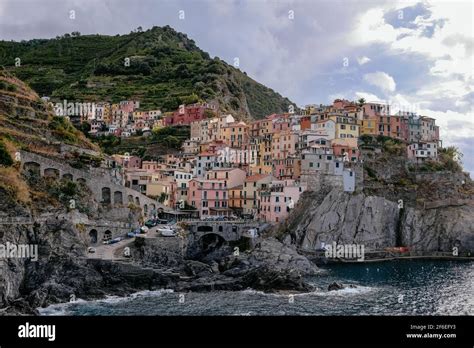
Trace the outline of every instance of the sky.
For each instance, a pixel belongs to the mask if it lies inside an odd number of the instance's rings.
[[[50,38],[75,31],[85,34],[125,34],[140,26],[145,30],[155,26],[169,25],[193,39],[200,48],[232,64],[238,59],[240,69],[256,80],[268,86],[301,106],[308,104],[327,104],[336,98],[357,99],[362,97],[369,101],[383,101],[391,104],[392,111],[405,110],[436,118],[444,145],[457,145],[464,154],[463,163],[466,170],[474,174],[474,121],[473,116],[474,94],[473,63],[474,54],[473,1],[350,0],[96,0],[0,0],[0,39],[17,41],[35,38]]]

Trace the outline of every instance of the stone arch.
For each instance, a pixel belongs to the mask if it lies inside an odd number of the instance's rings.
[[[115,191],[114,194],[114,204],[123,204],[123,195],[121,191]]]
[[[64,173],[66,174],[63,174],[62,178],[65,180],[69,181],[73,181],[73,175],[69,173]]]
[[[39,163],[35,162],[25,162],[22,169],[28,173],[39,176],[41,176],[41,166]]]
[[[133,203],[134,201],[134,199],[132,195],[128,195],[128,203]]]
[[[110,230],[106,230],[104,233],[103,237],[103,241],[107,241],[111,239],[112,239],[112,232]]]
[[[58,169],[54,168],[46,168],[44,171],[44,176],[47,177],[53,178],[55,179],[59,179],[60,177],[60,171]]]
[[[209,233],[204,235],[200,238],[198,242],[202,251],[207,252],[209,252],[224,245],[225,244],[227,244],[227,242],[221,235],[214,233]]]
[[[90,229],[89,236],[89,242],[92,244],[96,244],[98,240],[98,233],[96,229],[92,229],[91,231]]]
[[[86,180],[83,178],[77,178],[77,180],[76,180],[78,184],[83,185],[85,186],[86,184]]]
[[[223,227],[224,226],[220,225],[218,227],[218,232],[223,232]]]
[[[139,197],[135,197],[135,204],[138,206],[140,206],[140,201]]]
[[[102,203],[106,204],[110,204],[111,202],[111,191],[109,187],[103,187],[102,190]]]
[[[202,225],[197,227],[197,232],[213,232],[213,227],[211,226],[206,225]]]

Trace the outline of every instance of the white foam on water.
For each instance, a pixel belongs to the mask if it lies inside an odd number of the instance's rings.
[[[96,303],[100,303],[115,304],[134,300],[135,299],[143,297],[158,297],[166,293],[171,293],[175,292],[171,289],[160,289],[151,291],[150,290],[146,290],[130,294],[131,295],[123,297],[117,296],[108,296],[104,299],[92,300],[88,300],[78,299],[75,301],[63,303],[53,304],[47,307],[43,308],[38,308],[40,315],[49,316],[56,316],[69,315],[71,311],[69,309],[72,305],[77,304]]]
[[[138,298],[145,297],[158,297],[166,293],[171,293],[175,292],[171,289],[161,289],[157,290],[152,290],[154,291],[146,290],[130,294],[131,295],[123,297],[117,296],[108,296],[104,299],[94,300],[89,302],[95,302],[113,304],[134,300]]]

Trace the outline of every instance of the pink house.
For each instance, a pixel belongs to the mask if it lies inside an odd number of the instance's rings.
[[[228,205],[228,187],[224,185],[224,181],[220,180],[192,179],[189,184],[188,195],[188,204],[196,208],[200,216],[217,215],[230,215],[232,212]]]
[[[127,169],[137,169],[141,168],[141,161],[140,157],[136,156],[128,156],[124,155],[114,154],[112,157],[117,164]]]
[[[229,187],[233,187],[243,185],[246,177],[246,172],[238,168],[216,168],[211,170],[206,173],[206,180],[218,180],[224,183],[224,186]]]
[[[298,201],[302,192],[306,189],[297,182],[293,180],[282,180],[280,181],[273,181],[267,188],[260,190],[260,209],[259,218],[265,221],[274,223],[283,222],[287,217]]]

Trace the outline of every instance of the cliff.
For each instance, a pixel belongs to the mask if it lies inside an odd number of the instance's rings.
[[[451,252],[453,247],[457,247],[460,254],[474,253],[474,205],[466,204],[456,206],[446,205],[430,209],[407,207],[403,209],[399,209],[398,203],[381,196],[368,195],[364,193],[351,194],[334,189],[321,199],[320,194],[312,192],[305,193],[291,216],[283,233],[284,237],[290,239],[299,247],[305,250],[314,250],[321,247],[321,242],[330,243],[335,242],[339,244],[363,244],[367,250],[382,250],[387,247],[408,246],[412,251],[431,252]]]
[[[360,145],[363,170],[363,177],[355,192],[351,193],[326,186],[318,191],[309,191],[305,192],[286,222],[277,232],[280,238],[294,244],[301,249],[313,252],[321,247],[321,243],[363,244],[366,252],[384,251],[388,247],[408,247],[412,255],[433,255],[439,252],[451,253],[456,247],[460,255],[466,256],[474,254],[474,184],[467,173],[463,173],[459,164],[453,160],[453,148],[441,149],[438,162],[428,162],[416,166],[407,161],[404,144],[394,144],[391,140],[383,139],[377,151]]]

